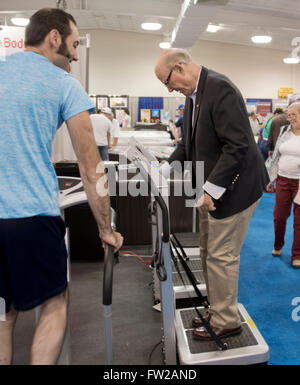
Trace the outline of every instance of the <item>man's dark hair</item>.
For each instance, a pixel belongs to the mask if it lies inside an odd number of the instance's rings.
[[[30,22],[26,28],[25,35],[25,46],[37,46],[41,44],[44,40],[47,34],[53,29],[57,29],[61,36],[63,43],[67,36],[71,34],[70,21],[76,25],[76,22],[72,15],[60,9],[56,8],[45,8],[38,11],[30,18]]]
[[[283,114],[284,112],[282,108],[276,108],[274,112],[274,114]]]

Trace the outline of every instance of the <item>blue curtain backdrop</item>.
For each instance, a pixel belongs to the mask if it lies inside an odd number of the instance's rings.
[[[163,97],[139,97],[138,110],[138,121],[140,121],[140,110],[143,109],[163,109]]]

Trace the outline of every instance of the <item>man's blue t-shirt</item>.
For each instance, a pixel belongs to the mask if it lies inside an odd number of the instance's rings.
[[[0,91],[0,218],[21,218],[39,215],[55,216],[60,214],[58,199],[58,185],[55,171],[51,161],[52,141],[57,130],[64,121],[81,112],[88,110],[92,112],[94,107],[90,99],[78,81],[71,75],[54,65],[44,56],[31,52],[21,52],[7,57],[5,61],[0,61],[0,72],[1,76]]]

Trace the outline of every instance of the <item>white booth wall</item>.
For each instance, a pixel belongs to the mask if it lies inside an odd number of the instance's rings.
[[[130,95],[129,108],[131,112],[133,125],[137,120],[138,96],[153,96],[164,97],[164,108],[170,110],[171,116],[175,115],[176,106],[184,102],[184,97],[177,92],[169,93],[166,87],[159,82],[154,73],[154,69],[157,59],[161,52],[159,47],[160,37],[155,35],[114,31],[110,30],[80,30],[80,36],[90,34],[91,44],[89,59],[89,94]],[[283,58],[289,55],[291,47],[287,47],[287,51],[274,50],[263,47],[243,46],[239,45],[205,41],[198,41],[190,51],[195,61],[227,76],[238,86],[244,98],[262,98],[277,99],[278,88],[294,88],[295,92],[300,92],[300,65],[288,65],[283,63]],[[52,161],[56,162],[63,160],[72,160],[76,159],[66,127],[62,127],[58,132],[54,141]]]
[[[158,45],[160,41],[160,36],[141,33],[131,33],[108,30],[84,30],[80,34],[89,33],[91,37],[89,88],[91,94],[125,94],[131,96],[179,96],[175,92],[171,94],[166,89],[156,78],[154,72],[154,67],[161,50]],[[246,46],[206,41],[199,41],[191,48],[191,53],[195,61],[228,76],[239,88],[245,98],[269,98],[276,99],[278,88],[294,88],[296,92],[300,91],[300,65],[288,65],[283,63],[283,58],[289,55],[293,47],[288,45],[285,51],[274,50],[263,47]]]

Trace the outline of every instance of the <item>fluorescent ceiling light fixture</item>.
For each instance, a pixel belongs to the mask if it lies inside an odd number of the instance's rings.
[[[299,58],[297,57],[288,57],[283,59],[284,63],[289,64],[298,64],[299,62]]]
[[[171,43],[166,41],[164,41],[159,44],[160,48],[165,49],[169,49],[171,47]]]
[[[159,23],[155,22],[146,22],[141,24],[142,29],[147,30],[160,30],[162,27],[163,26]]]
[[[219,31],[219,30],[221,27],[217,25],[209,24],[206,29],[207,32],[215,33],[215,32]]]
[[[163,33],[162,41],[159,44],[160,48],[164,49],[168,49],[171,48],[171,34],[168,32],[167,32]]]
[[[272,37],[271,36],[263,35],[259,35],[257,36],[252,36],[251,38],[252,42],[260,44],[266,43],[270,43],[272,41]]]
[[[29,22],[29,18],[24,16],[22,17],[17,16],[12,18],[11,17],[11,21],[14,25],[21,26],[27,26]]]

